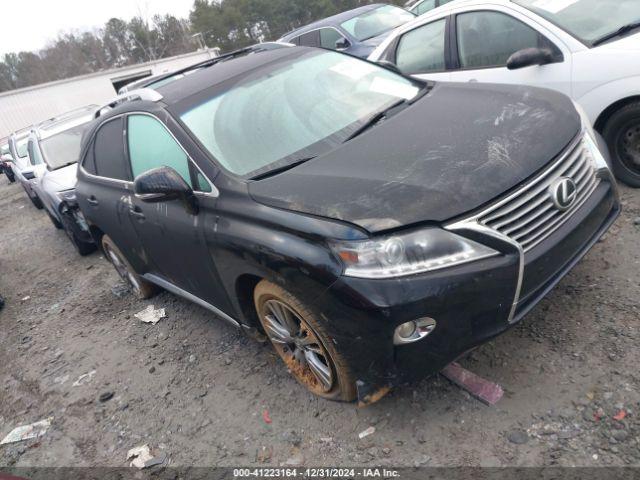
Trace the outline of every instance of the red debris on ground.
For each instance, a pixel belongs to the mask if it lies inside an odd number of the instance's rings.
[[[620,421],[624,420],[627,414],[625,410],[621,410],[612,418],[615,420]]]
[[[455,384],[464,389],[481,401],[489,405],[495,405],[502,397],[504,393],[501,386],[493,382],[491,382],[465,369],[455,362],[444,368],[441,372],[444,376]]]
[[[268,410],[264,410],[262,415],[263,419],[266,424],[271,424],[272,422]]]

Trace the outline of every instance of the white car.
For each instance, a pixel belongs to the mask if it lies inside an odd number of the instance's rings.
[[[404,73],[423,79],[442,81],[523,84],[554,89],[565,93],[580,105],[597,131],[603,136],[610,149],[614,171],[619,179],[634,187],[640,187],[640,0],[457,0],[436,9],[398,28],[369,56],[369,60],[381,63],[391,63]],[[515,104],[513,111],[504,114],[517,114],[518,110]]]
[[[12,134],[9,138],[9,144],[11,155],[13,159],[11,166],[13,173],[24,189],[34,206],[39,209],[43,208],[42,202],[36,191],[36,187],[46,170],[46,165],[36,161],[29,156],[28,147],[29,134],[32,127],[31,127]]]

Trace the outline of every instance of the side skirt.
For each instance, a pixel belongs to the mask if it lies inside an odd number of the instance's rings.
[[[241,328],[241,324],[237,321],[214,306],[196,296],[153,274],[144,274],[143,278],[174,294],[182,297],[194,303],[195,303],[208,310],[230,323],[237,328]]]

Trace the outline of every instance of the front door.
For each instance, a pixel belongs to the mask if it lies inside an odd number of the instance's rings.
[[[172,167],[193,189],[198,197],[199,209],[198,213],[190,213],[180,199],[155,203],[146,203],[132,195],[130,213],[142,246],[149,257],[152,273],[179,288],[221,309],[226,307],[226,297],[219,281],[212,257],[209,252],[205,236],[206,231],[215,229],[215,196],[211,194],[212,187],[164,124],[155,117],[147,114],[130,114],[127,118],[127,142],[133,178],[152,169],[164,166]]]
[[[457,67],[451,73],[451,81],[493,83],[518,84],[554,89],[571,96],[571,52],[558,41],[553,41],[531,26],[507,13],[490,10],[479,10],[460,13],[455,16],[455,41],[453,47],[454,54],[457,46]],[[514,70],[509,70],[506,65],[509,58],[513,53],[528,48],[546,48],[552,51],[557,60],[553,63],[540,66],[532,66]]]

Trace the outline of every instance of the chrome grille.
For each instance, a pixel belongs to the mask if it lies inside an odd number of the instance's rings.
[[[480,223],[509,237],[520,244],[525,252],[529,251],[550,235],[583,204],[596,188],[599,182],[589,151],[581,139],[571,145],[557,162],[527,185],[492,207],[479,218]],[[571,178],[577,186],[577,196],[571,207],[564,211],[557,208],[553,202],[549,191],[552,183],[563,177]]]

